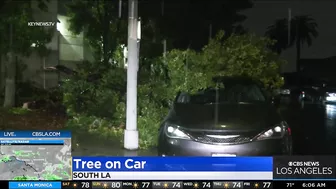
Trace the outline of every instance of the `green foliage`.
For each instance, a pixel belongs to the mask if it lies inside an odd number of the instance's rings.
[[[126,75],[125,70],[111,67],[105,72],[100,75],[91,75],[91,67],[93,64],[89,62],[85,62],[78,66],[80,69],[78,70],[79,74],[75,77],[67,80],[63,83],[62,89],[64,93],[63,100],[64,105],[67,107],[68,113],[71,117],[78,113],[86,115],[89,115],[112,119],[116,110],[115,109],[117,104],[120,100],[120,97],[124,95],[125,91],[125,85]],[[100,77],[96,80],[89,81],[91,76]]]
[[[158,138],[158,130],[161,123],[163,119],[167,114],[168,110],[169,110],[167,105],[162,101],[164,100],[158,101],[153,101],[148,98],[147,93],[139,93],[138,108],[138,123],[139,137],[140,139],[139,144],[141,148],[149,148],[156,147]],[[145,86],[139,86],[140,92],[144,92],[147,90],[144,90]],[[153,92],[156,92],[161,93],[157,89]],[[153,87],[152,89],[149,90],[153,90]]]
[[[81,132],[87,132],[91,134],[98,134],[98,136],[102,137],[105,139],[118,139],[122,136],[123,132],[123,128],[114,127],[111,122],[111,121],[106,119],[93,116],[86,116],[78,114],[68,121],[67,124],[68,128]]]
[[[68,128],[77,132],[81,132],[81,131],[92,134],[98,136],[102,139],[116,141],[122,146],[123,142],[123,136],[126,117],[126,108],[124,100],[117,105],[117,111],[114,116],[115,120],[108,119],[99,117],[80,114],[73,115],[71,119],[67,123]],[[139,113],[138,120],[139,140],[139,144],[141,149],[146,149],[151,148],[156,146],[157,142],[158,127],[163,118],[167,112],[167,108],[157,106],[155,103],[140,99],[139,104]]]
[[[279,68],[285,62],[277,57],[279,56],[267,49],[268,45],[274,42],[267,38],[261,38],[250,34],[242,35],[232,35],[227,39],[223,41],[224,33],[220,32],[217,36],[206,45],[201,52],[197,52],[190,50],[181,51],[179,50],[174,50],[169,53],[167,57],[167,65],[169,72],[169,76],[171,79],[170,84],[173,88],[169,90],[173,93],[180,91],[188,91],[193,92],[213,85],[212,79],[217,76],[245,76],[259,80],[264,83],[265,88],[273,88],[280,87],[282,84]]]
[[[31,110],[23,108],[12,108],[8,109],[8,111],[10,114],[19,115],[23,115],[27,114],[31,112]]]
[[[212,40],[203,50],[205,57],[204,61],[208,62],[213,65],[208,68],[213,70],[215,75],[226,76],[247,76],[259,80],[264,83],[266,88],[276,88],[282,86],[282,81],[280,75],[280,66],[286,62],[280,59],[278,55],[267,49],[268,46],[274,42],[267,38],[257,36],[248,34],[244,35],[233,35],[223,42],[220,42],[223,34],[220,33],[215,40]],[[219,69],[219,73],[215,71]]]
[[[165,59],[162,57],[149,59],[143,58],[139,72],[138,99],[138,127],[140,138],[140,148],[148,148],[155,147],[157,143],[158,131],[160,124],[166,115],[173,99],[179,91],[194,92],[200,89],[214,86],[213,78],[217,76],[248,76],[259,80],[264,83],[266,88],[273,88],[281,86],[282,82],[279,73],[279,67],[284,61],[266,47],[273,42],[266,38],[262,38],[251,35],[232,35],[223,41],[224,33],[222,32],[199,52],[191,50],[173,50],[168,53]],[[66,85],[65,100],[65,104],[73,117],[68,123],[69,127],[86,129],[90,132],[109,139],[116,138],[122,143],[123,141],[123,130],[125,126],[126,117],[126,106],[125,91],[126,81],[125,72],[111,67],[108,72],[102,73],[102,78],[98,83],[87,82],[85,77],[70,80]],[[81,66],[82,70],[80,73],[90,72],[91,66]],[[87,93],[79,93],[85,89],[89,89]],[[82,102],[80,108],[76,107],[78,102]]]
[[[34,8],[39,8],[43,11],[47,10],[46,2],[49,0],[40,0],[34,1],[30,0],[24,1],[16,1],[4,0],[1,5],[0,18],[1,16],[0,25],[0,30],[1,34],[0,39],[0,58],[5,57],[7,61],[5,65],[6,77],[8,79],[19,80],[20,73],[22,66],[18,62],[20,56],[29,56],[33,51],[32,44],[35,44],[37,50],[40,55],[46,55],[46,44],[51,41],[54,30],[54,28],[47,29],[42,27],[29,27],[27,23],[35,20],[33,16]],[[5,94],[4,106],[15,106],[15,83],[12,85],[6,82],[6,90],[9,89]]]
[[[75,0],[68,4],[68,13],[70,26],[69,30],[76,34],[85,31],[86,35],[86,40],[93,49],[96,61],[92,63],[86,63],[79,66],[79,77],[71,79],[64,84],[64,103],[67,107],[68,114],[79,122],[69,121],[69,127],[75,127],[77,123],[86,129],[89,124],[85,121],[91,117],[91,120],[104,119],[105,121],[97,127],[87,129],[92,133],[96,132],[111,139],[110,135],[116,137],[123,143],[123,130],[125,126],[126,116],[126,73],[124,69],[124,61],[123,50],[120,45],[126,43],[127,25],[127,20],[118,18],[117,1],[103,1],[95,2]],[[156,140],[156,135],[158,123],[157,120],[161,120],[162,116],[158,114],[157,108],[148,108],[157,105],[156,101],[152,103],[149,99],[154,99],[158,101],[162,101],[150,87],[159,86],[152,78],[152,70],[153,57],[157,56],[162,53],[160,49],[161,45],[161,40],[153,29],[155,29],[155,23],[149,21],[143,20],[142,43],[141,53],[143,56],[140,61],[140,77],[139,96],[141,96],[138,101],[139,105],[139,110],[138,127],[140,131],[140,144],[141,148],[146,148],[151,146]],[[88,82],[87,77],[92,74],[98,74],[102,77],[96,82]],[[160,66],[153,66],[154,73],[159,72]],[[157,50],[153,53],[153,44],[155,44]],[[143,101],[148,95],[152,97]],[[112,59],[112,64],[106,62]],[[153,118],[148,117],[152,114]],[[79,123],[86,122],[83,124]]]
[[[67,113],[73,118],[67,123],[69,128],[81,129],[110,140],[116,139],[122,142],[125,116],[125,108],[124,103],[120,103],[124,98],[126,90],[126,73],[124,69],[123,58],[123,50],[119,44],[126,44],[127,20],[119,19],[117,9],[118,5],[118,1],[85,1],[75,0],[67,4],[70,28],[68,29],[75,34],[85,32],[86,41],[91,47],[93,51],[95,60],[94,62],[84,62],[77,66],[79,75],[66,81],[63,86],[64,95],[63,102],[67,109]],[[89,79],[93,76],[98,77],[94,80]]]
[[[166,115],[173,99],[179,91],[194,92],[207,87],[214,86],[213,78],[217,76],[247,76],[263,82],[267,89],[280,87],[283,81],[280,76],[279,67],[285,62],[266,47],[274,42],[267,38],[262,38],[252,35],[232,35],[223,41],[224,33],[220,32],[201,52],[196,52],[192,50],[173,50],[168,53],[165,59],[154,59],[150,61],[151,66],[151,70],[140,70],[140,84],[138,87],[138,127],[140,134],[140,145],[143,147],[152,147],[156,145],[159,125]]]
[[[101,78],[95,82],[87,80],[91,72],[93,63],[85,62],[79,66],[78,75],[70,79],[66,80],[62,88],[64,94],[63,103],[67,108],[67,113],[71,118],[67,124],[68,128],[78,131],[83,130],[109,140],[119,140],[121,145],[123,141],[123,131],[125,127],[126,115],[126,73],[124,69],[119,69],[112,67],[106,72],[101,73]],[[157,139],[157,130],[160,123],[167,112],[168,108],[167,101],[168,95],[165,94],[166,90],[164,88],[166,85],[160,70],[161,65],[153,66],[153,70],[149,71],[144,68],[141,72],[140,84],[138,88],[138,127],[140,135],[140,148],[149,148],[155,146]],[[158,64],[163,64],[159,58],[154,61],[151,60],[151,63],[155,62]]]
[[[51,41],[52,36],[54,28],[48,29],[41,27],[28,27],[27,23],[35,20],[32,13],[32,0],[18,2],[14,1],[6,1],[0,15],[2,19],[0,21],[0,30],[2,34],[1,37],[2,42],[0,44],[0,52],[2,55],[7,53],[11,48],[15,54],[19,55],[28,56],[32,51],[31,44],[35,43],[38,50],[45,49],[46,44]],[[46,11],[46,1],[42,0],[37,1],[37,5],[42,10]],[[10,26],[12,26],[12,36],[13,44],[10,48],[10,37],[11,33]]]
[[[69,30],[73,32],[74,34],[78,34],[85,31],[85,35],[87,43],[94,49],[94,55],[97,61],[101,61],[107,64],[113,57],[115,51],[118,47],[119,44],[126,44],[127,20],[123,20],[118,18],[118,1],[112,1],[108,0],[100,1],[91,1],[73,0],[67,4],[69,20],[68,21],[70,25]]]
[[[127,43],[127,32],[128,27],[127,12],[127,2],[122,3],[123,14],[120,19],[118,15],[119,10],[119,1],[112,1],[108,0],[100,1],[91,1],[73,0],[67,4],[70,27],[68,29],[75,34],[83,32],[85,33],[85,40],[92,48],[96,61],[105,62],[99,66],[103,66],[109,63],[122,63],[122,61],[113,61],[117,58],[115,52],[121,52],[120,45]],[[162,35],[159,30],[159,25],[152,15],[144,15],[146,19],[141,19],[141,46],[140,53],[143,57],[150,58],[154,58],[162,54]],[[149,9],[148,3],[140,4],[141,9]],[[122,65],[114,65],[117,66],[124,66]],[[142,15],[146,13],[143,11]],[[157,15],[153,16],[157,18]]]

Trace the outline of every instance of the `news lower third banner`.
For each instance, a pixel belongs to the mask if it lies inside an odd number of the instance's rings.
[[[273,157],[72,157],[72,171],[73,180],[269,180],[273,179]]]
[[[336,180],[335,168],[336,162],[336,157],[332,156],[286,156],[282,157],[274,157],[273,162],[273,176],[274,180]]]

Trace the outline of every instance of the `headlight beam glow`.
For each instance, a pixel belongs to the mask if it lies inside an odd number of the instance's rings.
[[[190,137],[185,133],[176,127],[172,126],[166,126],[166,135],[171,138],[184,139],[190,139]]]

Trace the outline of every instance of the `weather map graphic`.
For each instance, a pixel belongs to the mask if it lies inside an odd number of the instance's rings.
[[[0,133],[0,180],[71,180],[71,133],[67,132],[20,132],[17,131],[13,132],[6,132]]]

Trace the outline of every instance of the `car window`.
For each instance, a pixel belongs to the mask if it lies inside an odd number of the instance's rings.
[[[179,103],[205,104],[212,103],[228,103],[251,102],[265,102],[266,98],[264,94],[259,86],[250,84],[251,85],[234,84],[236,85],[227,85],[223,88],[217,89],[211,89],[203,90],[195,94],[191,95],[186,93],[182,93],[176,98],[176,102]]]

